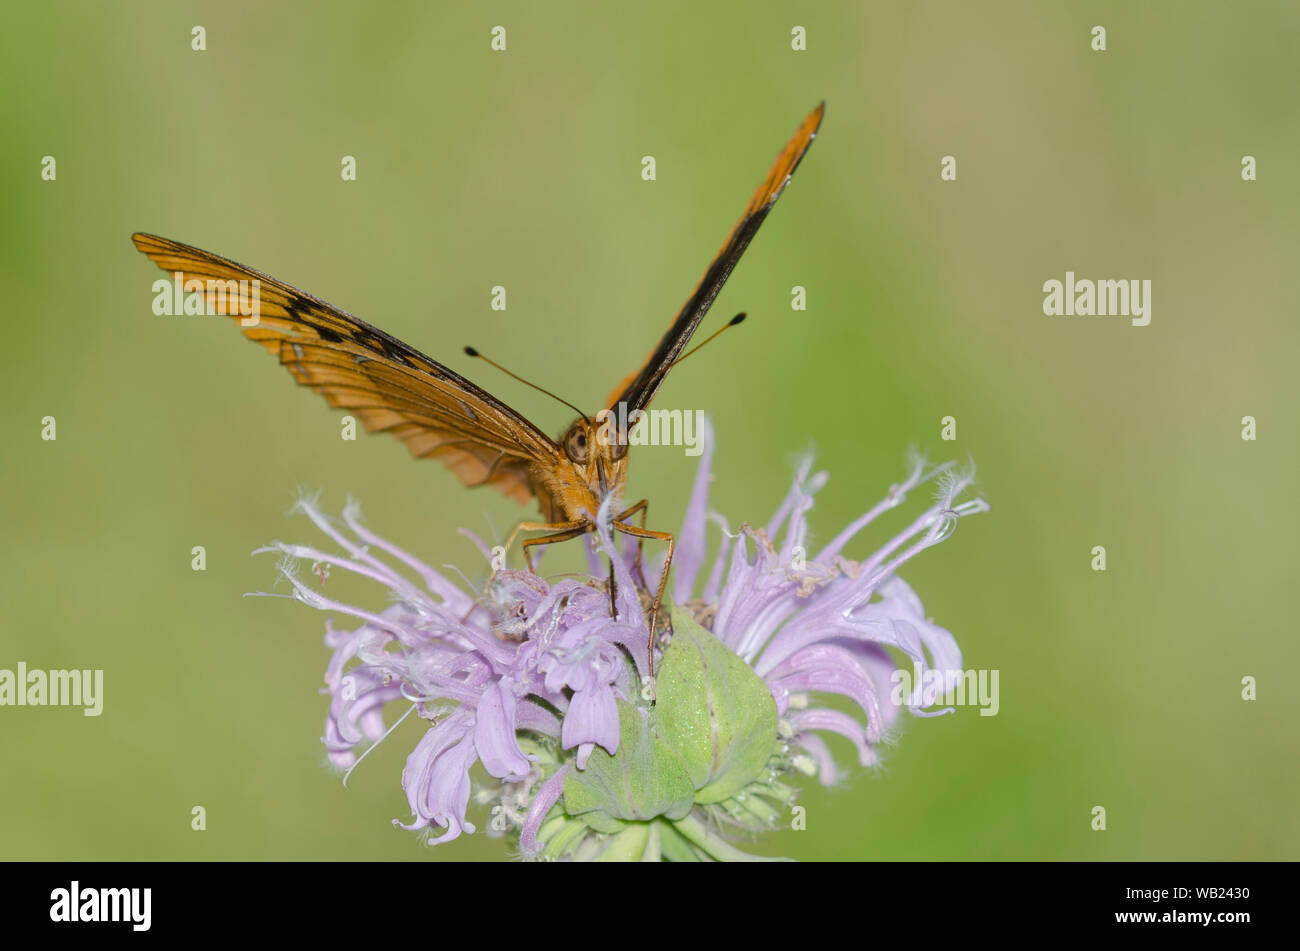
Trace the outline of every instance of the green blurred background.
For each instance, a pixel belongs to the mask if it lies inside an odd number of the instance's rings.
[[[275,585],[274,560],[249,553],[272,539],[319,541],[309,522],[285,514],[301,487],[335,511],[355,494],[373,528],[436,564],[480,565],[456,527],[504,531],[526,512],[377,436],[341,441],[338,417],[222,320],[152,315],[153,266],[130,245],[132,230],[154,231],[249,263],[356,313],[474,378],[556,433],[570,412],[460,354],[466,343],[591,409],[645,354],[688,293],[780,146],[818,99],[829,103],[820,138],[716,305],[705,331],[744,308],[752,321],[672,375],[660,404],[708,410],[719,432],[714,504],[733,521],[765,521],[787,488],[795,455],[811,447],[833,476],[810,517],[823,541],[884,494],[912,443],[938,458],[974,458],[992,508],[903,572],[935,618],[958,637],[968,666],[1001,670],[1001,713],[908,721],[883,766],[830,791],[807,785],[808,830],[767,836],[756,850],[811,859],[1298,859],[1295,544],[1297,288],[1298,10],[1271,3],[875,4],[523,4],[148,4],[32,4],[6,11],[2,247],[4,301],[0,667],[104,668],[105,712],[96,720],[68,708],[0,708],[0,857],[79,859],[503,859],[507,849],[479,834],[430,851],[388,821],[408,814],[398,777],[420,728],[411,720],[342,786],[322,764],[324,615],[292,602],[241,597]],[[1065,274],[1153,281],[1153,321],[1043,316],[1042,283]],[[652,497],[652,525],[675,530],[696,465],[675,448],[636,452],[629,493]],[[910,517],[897,512],[848,553],[861,557]],[[508,52],[490,52],[489,30],[507,26]],[[957,157],[958,181],[940,182],[940,157]],[[1259,181],[1240,180],[1242,155],[1257,156]],[[494,284],[508,287],[508,311],[488,308]],[[342,155],[357,157],[358,181],[340,181]],[[1108,51],[1090,50],[1092,25],[1108,28]],[[1107,546],[1108,571],[1090,570],[1092,546]],[[808,311],[790,310],[794,284],[808,287]],[[207,572],[190,570],[192,546],[207,546]],[[40,180],[41,156],[57,158],[57,182]],[[1258,418],[1258,441],[1240,439],[1242,416]],[[658,181],[640,180],[644,154],[657,157]],[[957,442],[939,440],[945,415],[958,418]],[[1091,831],[1092,806],[1108,809],[1108,831]],[[57,442],[39,439],[43,416],[57,417]],[[1260,679],[1256,702],[1240,699],[1245,675]],[[190,830],[192,806],[207,808],[207,831]],[[807,51],[790,50],[793,25],[807,28]],[[383,593],[339,584],[374,608]],[[206,27],[207,51],[190,50],[193,25]]]

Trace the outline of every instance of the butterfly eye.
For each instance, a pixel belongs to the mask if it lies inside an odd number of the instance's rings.
[[[588,440],[586,434],[582,429],[573,428],[566,438],[564,444],[565,453],[573,463],[582,464],[586,463],[588,455]]]

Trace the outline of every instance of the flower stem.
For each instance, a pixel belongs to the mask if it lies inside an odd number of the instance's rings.
[[[755,861],[759,862],[776,861],[790,861],[784,858],[759,856],[747,853],[730,845],[718,837],[710,834],[708,829],[694,813],[673,823],[675,829],[690,842],[716,861]]]

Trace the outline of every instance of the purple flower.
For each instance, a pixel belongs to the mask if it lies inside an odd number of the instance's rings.
[[[645,621],[635,599],[621,600],[621,621],[609,618],[609,596],[592,585],[568,579],[551,584],[532,574],[510,571],[497,572],[481,598],[469,594],[430,567],[363,527],[356,506],[349,504],[340,523],[324,515],[312,500],[297,505],[343,553],[335,555],[309,546],[278,543],[261,550],[282,552],[281,572],[294,589],[291,597],[314,607],[358,619],[361,626],[346,632],[327,625],[326,644],[335,651],[325,675],[331,702],[323,739],[332,764],[350,769],[358,762],[358,746],[384,738],[383,707],[393,701],[405,707],[401,720],[413,713],[431,724],[407,762],[402,781],[414,818],[401,827],[414,830],[437,826],[445,830],[431,842],[447,841],[475,828],[465,818],[470,796],[470,768],[479,762],[488,775],[510,784],[532,784],[543,777],[534,765],[544,755],[523,750],[520,735],[548,741],[560,752],[574,749],[579,767],[597,746],[616,754],[620,742],[615,699],[631,700],[641,692],[622,657],[646,657]],[[310,561],[317,570],[341,568],[369,578],[388,588],[396,602],[377,614],[330,599],[295,570],[296,561]]]
[[[862,766],[876,763],[875,747],[898,713],[889,701],[891,677],[898,666],[888,649],[902,652],[917,670],[953,671],[961,668],[961,653],[951,633],[928,620],[917,594],[895,573],[901,565],[950,536],[959,517],[989,510],[983,498],[957,501],[973,484],[973,472],[956,472],[952,463],[929,468],[915,457],[904,480],[815,554],[809,554],[807,517],[815,493],[828,482],[826,472],[811,474],[811,461],[801,464],[791,490],[766,527],[757,529],[746,523],[732,534],[724,520],[708,511],[712,432],[706,425],[705,447],[681,535],[672,592],[675,603],[692,607],[698,620],[761,676],[772,692],[797,768],[831,784],[840,775],[819,732],[836,732],[854,743]],[[903,504],[909,491],[932,480],[938,483],[933,503],[866,559],[855,563],[840,553],[862,531],[884,513]],[[711,520],[721,525],[719,546],[701,591],[699,577],[706,555],[706,526]],[[817,704],[817,695],[844,695],[862,711],[863,721]],[[951,712],[951,708],[927,712],[934,695],[923,695],[920,677],[906,707],[920,717]]]
[[[779,778],[792,771],[816,775],[827,784],[839,776],[821,734],[838,733],[854,743],[862,766],[876,762],[875,748],[898,713],[887,687],[900,657],[918,672],[959,669],[962,657],[952,636],[926,618],[919,598],[895,573],[901,565],[948,536],[959,517],[988,509],[983,500],[957,501],[973,479],[947,465],[929,469],[917,459],[901,484],[814,555],[807,552],[807,514],[827,476],[802,465],[789,494],[765,529],[744,524],[734,533],[707,507],[713,439],[706,423],[701,463],[678,543],[671,592],[674,603],[753,670],[775,703],[777,735],[757,737],[758,767],[745,795],[703,807],[677,795],[688,773],[666,761],[676,756],[641,739],[626,756],[657,757],[653,795],[676,820],[642,819],[646,801],[630,790],[634,820],[576,805],[600,784],[570,791],[571,783],[616,761],[623,737],[656,730],[647,652],[647,622],[632,574],[633,545],[618,547],[604,530],[589,547],[593,578],[553,581],[523,571],[493,571],[479,592],[465,587],[366,529],[352,503],[334,520],[309,499],[298,506],[329,539],[336,552],[279,542],[261,551],[277,551],[294,599],[359,622],[351,631],[327,625],[325,641],[333,652],[324,680],[330,703],[323,739],[331,763],[350,772],[370,749],[412,714],[429,723],[401,775],[413,819],[396,825],[429,832],[431,844],[476,831],[468,816],[471,800],[488,807],[488,834],[515,834],[524,855],[585,858],[601,854],[717,858],[744,856],[709,837],[714,816],[750,827],[767,822],[795,795]],[[937,482],[936,500],[871,556],[854,562],[841,554],[856,535],[930,479]],[[377,613],[330,599],[324,591],[332,568],[370,578],[388,590],[392,603]],[[933,698],[919,680],[904,704],[916,715],[931,715]],[[614,618],[601,557],[611,557],[619,584]],[[861,717],[825,706],[823,697],[838,694],[853,702]],[[704,573],[710,522],[721,527],[710,569]],[[474,534],[464,531],[490,564],[491,552]],[[614,499],[606,499],[597,517],[604,525]],[[315,577],[305,581],[297,566],[309,562]],[[472,781],[476,765],[491,781]],[[647,562],[646,579],[658,576]]]

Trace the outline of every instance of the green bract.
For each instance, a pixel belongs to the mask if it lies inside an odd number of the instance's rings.
[[[571,770],[566,777],[564,794],[565,810],[571,815],[583,815],[589,825],[601,831],[616,832],[620,824],[608,820],[643,821],[663,815],[671,819],[682,819],[691,809],[693,788],[680,759],[668,745],[651,731],[644,711],[619,701],[620,742],[617,754],[612,756],[598,747],[592,754],[583,770]]]
[[[704,804],[721,802],[736,794],[764,771],[777,735],[777,710],[769,689],[756,673],[687,613],[675,607],[672,613],[674,635],[657,682],[656,727],[669,745],[680,756],[695,789],[695,801]]]
[[[733,817],[744,811],[738,804],[746,802],[745,787],[765,782],[769,760],[777,748],[777,709],[768,688],[752,669],[684,611],[673,608],[673,640],[666,651],[657,684],[656,704],[647,708],[619,702],[620,744],[614,756],[597,747],[582,770],[571,769],[564,780],[563,811],[575,824],[609,837],[605,857],[631,859],[652,852],[671,858],[743,857],[711,834],[701,816],[718,803]],[[571,827],[550,840],[547,851],[554,855],[559,841],[571,841],[577,830]],[[561,830],[548,821],[548,832]]]

